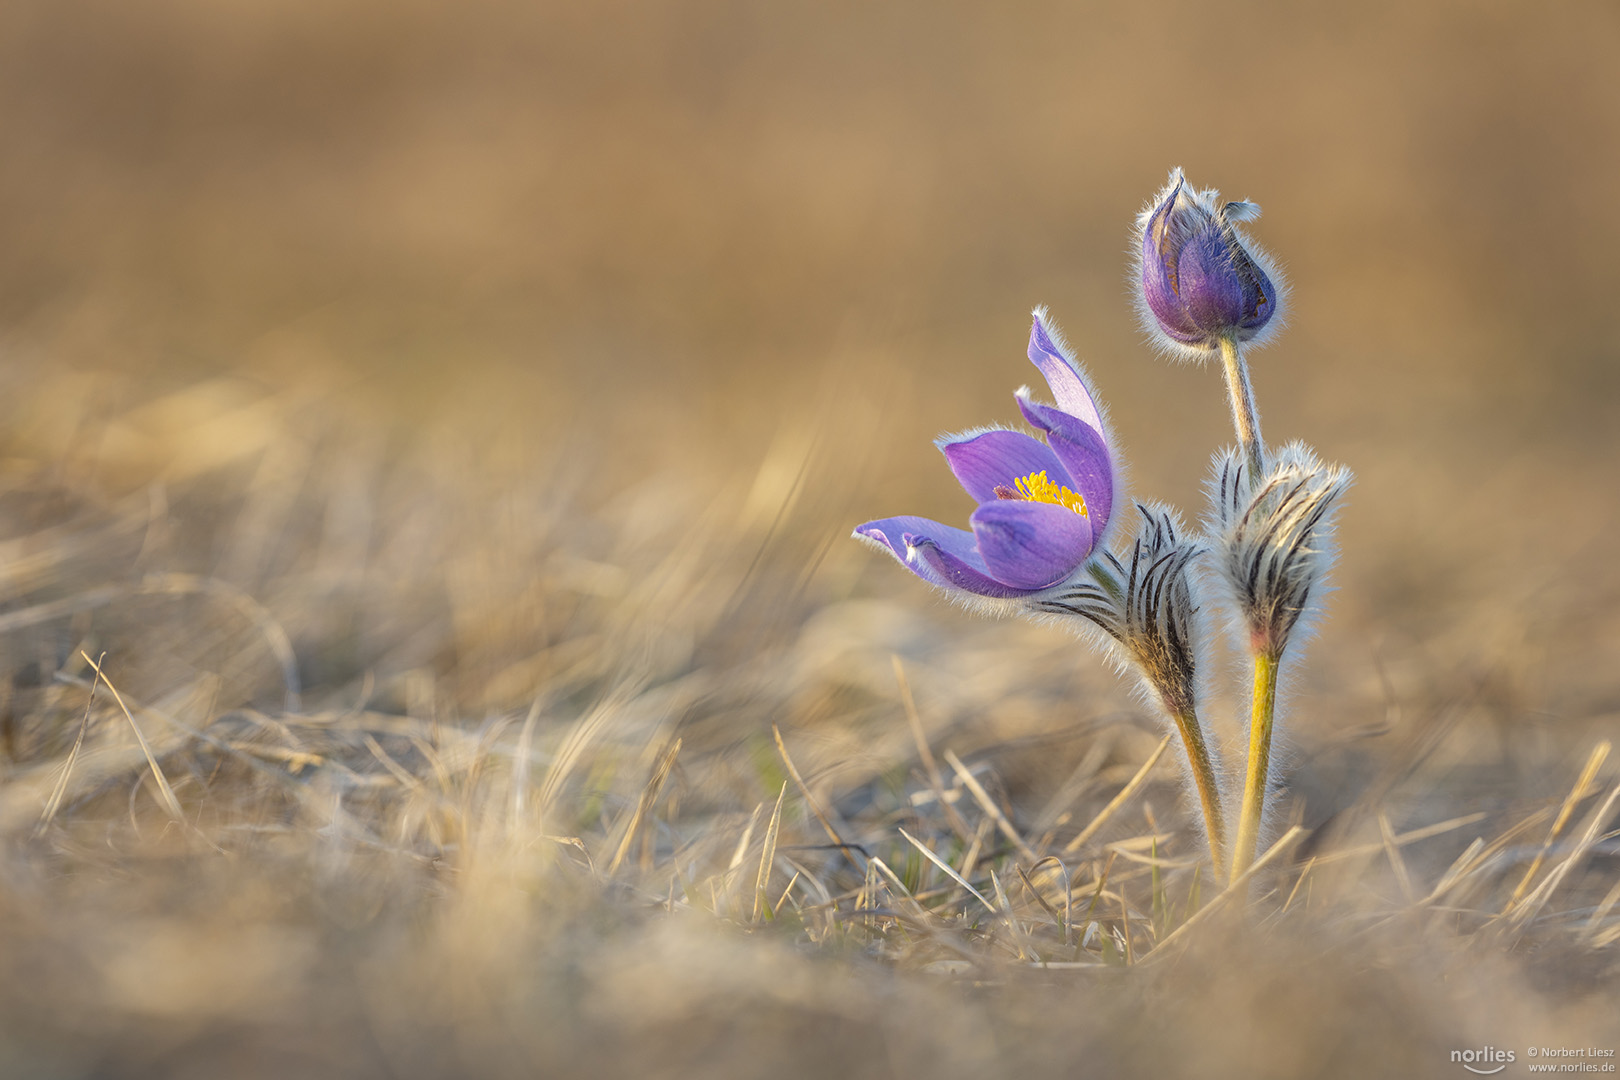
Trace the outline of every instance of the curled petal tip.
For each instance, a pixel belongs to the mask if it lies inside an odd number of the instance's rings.
[[[1078,365],[1056,328],[1042,309],[1037,308],[1027,351],[1030,360],[1044,376],[1058,407],[1100,430],[1103,426],[1101,411],[1091,390],[1080,373]],[[1027,388],[1021,388],[1018,396],[1027,401]]]

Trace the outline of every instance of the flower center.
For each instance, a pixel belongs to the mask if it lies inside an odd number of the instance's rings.
[[[994,489],[998,499],[1044,502],[1064,507],[1084,517],[1089,517],[1084,498],[1079,494],[1048,479],[1045,470],[1014,479],[1014,487],[999,486]]]

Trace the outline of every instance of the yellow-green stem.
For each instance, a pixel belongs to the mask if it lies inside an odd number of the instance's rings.
[[[1235,340],[1229,337],[1221,337],[1220,346],[1236,432],[1248,466],[1250,486],[1258,485],[1264,473],[1264,459],[1258,414],[1246,364]]]
[[[1195,714],[1190,711],[1184,715],[1176,715],[1175,719],[1183,740],[1192,773],[1199,795],[1205,821],[1212,861],[1217,881],[1222,880],[1226,857],[1226,828],[1215,771],[1201,727]]]
[[[1269,652],[1259,652],[1255,656],[1252,711],[1247,771],[1234,852],[1231,878],[1235,879],[1251,866],[1255,857],[1262,814],[1268,786],[1270,754],[1274,724],[1279,657]]]

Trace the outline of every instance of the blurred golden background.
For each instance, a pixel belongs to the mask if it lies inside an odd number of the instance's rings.
[[[1611,4],[1565,4],[1551,18],[1519,5],[1446,3],[1328,6],[1061,5],[379,4],[9,3],[0,24],[6,152],[0,164],[0,310],[9,364],[130,376],[129,394],[221,369],[281,385],[312,372],[397,408],[431,409],[480,379],[529,408],[563,397],[592,401],[589,429],[638,413],[625,454],[645,461],[697,441],[725,467],[760,461],[771,435],[822,391],[836,412],[881,409],[883,420],[838,432],[871,455],[844,483],[860,516],[910,497],[943,514],[954,503],[923,437],[1007,414],[1029,306],[1050,304],[1113,404],[1140,490],[1192,504],[1204,453],[1225,434],[1214,371],[1171,370],[1142,349],[1124,278],[1129,221],[1171,166],[1267,209],[1255,236],[1284,262],[1295,287],[1288,335],[1255,362],[1272,438],[1308,437],[1364,475],[1346,546],[1364,560],[1362,534],[1404,527],[1415,544],[1515,564],[1558,523],[1555,544],[1607,502],[1595,472],[1577,505],[1544,505],[1598,448],[1614,406],[1616,205],[1605,196],[1620,165],[1620,95],[1613,63],[1620,23]]]
[[[478,744],[491,717],[567,717],[630,701],[612,742],[635,767],[580,769],[630,805],[664,735],[686,739],[687,815],[739,813],[776,795],[770,724],[796,734],[813,774],[846,798],[914,765],[888,656],[905,658],[928,726],[992,757],[1022,815],[1050,825],[1091,735],[1133,709],[1101,664],[1056,631],[970,620],[847,536],[858,521],[905,512],[959,522],[970,507],[929,442],[938,433],[1013,418],[1031,306],[1048,304],[1109,404],[1135,496],[1170,499],[1196,519],[1209,452],[1231,437],[1218,370],[1164,363],[1143,343],[1127,277],[1132,220],[1172,167],[1266,210],[1249,233],[1283,263],[1293,289],[1286,333],[1251,359],[1269,439],[1303,438],[1356,471],[1329,614],[1291,688],[1295,812],[1313,828],[1436,767],[1395,801],[1408,824],[1556,802],[1620,712],[1617,454],[1620,449],[1620,200],[1620,9],[1611,3],[1114,4],[349,2],[20,2],[0,6],[0,625],[6,667],[0,830],[31,830],[85,705],[86,647],[130,695],[210,732],[241,711],[397,716]],[[123,814],[128,788],[90,786],[71,807],[86,830],[28,871],[115,881],[90,833]],[[49,957],[109,908],[167,904],[87,889],[58,925],[18,923],[17,955]],[[204,948],[183,934],[111,975],[111,1016],[153,991],[134,972]],[[256,815],[199,769],[179,801],[222,830]],[[258,944],[263,986],[332,985],[269,940]],[[1349,1011],[1394,991],[1349,977],[1317,1012]],[[1135,731],[1096,757],[1129,776],[1153,741]],[[84,781],[142,773],[128,746]],[[77,1002],[83,986],[62,975],[41,1001]],[[377,1024],[406,1032],[415,1006],[400,1006]],[[179,999],[214,1007],[201,976]],[[430,759],[386,743],[411,773]]]

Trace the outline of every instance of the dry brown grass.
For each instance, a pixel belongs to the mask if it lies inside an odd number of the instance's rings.
[[[1297,723],[1295,827],[1250,884],[1219,896],[1199,873],[1198,823],[1184,812],[1175,755],[1080,644],[1044,627],[968,620],[926,600],[852,543],[782,558],[804,485],[648,483],[594,506],[524,454],[474,445],[464,423],[402,436],[361,431],[350,406],[293,404],[239,382],[197,385],[92,423],[59,380],[33,388],[73,421],[53,461],[13,447],[6,473],[9,692],[4,720],[6,1054],[37,1074],[485,1073],[964,1074],[1097,1058],[1157,1073],[1207,1075],[1210,1059],[1266,1075],[1440,1070],[1450,1049],[1521,1039],[1592,1041],[1608,1031],[1617,937],[1613,775],[1599,743],[1584,771],[1559,742],[1534,765],[1521,739],[1506,763],[1523,774],[1511,789],[1468,729],[1502,698],[1485,678],[1453,700],[1412,703],[1385,728],[1331,734]],[[150,415],[189,415],[196,398],[259,421],[170,430],[162,447],[131,441]],[[1371,704],[1299,691],[1320,725],[1345,725]],[[114,467],[136,487],[121,495],[100,485]],[[766,460],[759,476],[799,474],[797,466]]]
[[[1292,15],[1240,4],[1248,62],[1208,57],[1207,15],[1178,9],[984,14],[969,8],[556,8],[172,4],[135,16],[117,5],[13,5],[0,25],[12,150],[0,166],[0,289],[8,331],[0,378],[0,1072],[10,1076],[1463,1075],[1451,1050],[1559,1045],[1620,1048],[1620,869],[1614,757],[1620,598],[1614,513],[1614,200],[1620,97],[1607,92],[1620,28],[1608,6],[1569,6],[1559,20],[1459,3]],[[1217,378],[1143,356],[1119,282],[1127,220],[1174,163],[1268,207],[1255,232],[1293,268],[1296,325],[1255,367],[1271,436],[1305,435],[1356,470],[1330,615],[1287,689],[1277,853],[1235,894],[1196,885],[1199,832],[1162,733],[1079,642],[1048,627],[968,618],[847,538],[853,523],[891,512],[962,513],[927,436],[1010,415],[1028,306],[1050,302],[1111,404],[1138,491],[1194,509],[1207,453],[1226,435]],[[1235,140],[1209,96],[1217,72],[1266,122]],[[1232,701],[1216,700],[1213,717],[1237,764]]]

